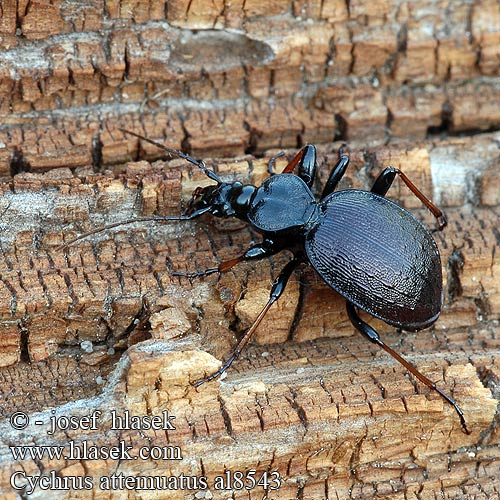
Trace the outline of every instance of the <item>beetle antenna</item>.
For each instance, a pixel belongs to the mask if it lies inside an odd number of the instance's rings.
[[[161,149],[166,151],[173,155],[177,156],[186,160],[201,169],[205,175],[219,184],[223,183],[218,175],[214,171],[207,168],[205,162],[202,160],[198,160],[178,150],[171,148],[153,140],[141,135],[123,128],[119,128],[119,130],[125,133],[136,137],[147,142],[156,146]]]
[[[158,222],[181,221],[187,221],[199,216],[208,211],[210,207],[206,207],[188,215],[172,216],[147,216],[128,219],[107,225],[102,227],[82,234],[64,243],[56,248],[56,250],[61,250],[75,243],[76,242],[91,236],[119,226],[130,224],[137,222],[153,221]]]

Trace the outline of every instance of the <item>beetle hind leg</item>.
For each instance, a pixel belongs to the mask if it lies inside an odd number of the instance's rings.
[[[377,345],[386,351],[400,363],[413,375],[424,384],[431,389],[436,391],[443,399],[453,406],[459,417],[463,431],[467,434],[471,434],[466,424],[465,418],[462,410],[453,398],[448,395],[433,382],[419,371],[394,350],[383,342],[378,333],[378,332],[360,318],[354,305],[350,302],[346,301],[347,312],[350,320],[356,329],[366,337],[373,343]]]

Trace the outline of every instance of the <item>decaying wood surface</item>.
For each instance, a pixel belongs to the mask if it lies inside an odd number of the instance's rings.
[[[495,0],[456,1],[324,0],[231,1],[171,0],[167,2],[103,0],[65,2],[24,0],[0,2],[0,178],[0,449],[0,498],[27,498],[28,492],[11,486],[15,472],[80,479],[93,477],[90,491],[77,482],[71,490],[37,489],[29,498],[125,498],[416,499],[494,499],[500,497],[499,367],[500,275],[499,247],[500,4]],[[320,181],[324,183],[342,142],[348,142],[352,163],[341,186],[368,188],[384,165],[400,167],[448,213],[449,227],[435,235],[441,250],[446,302],[440,319],[431,330],[403,334],[377,320],[370,321],[393,346],[460,403],[472,435],[462,433],[455,411],[406,374],[403,368],[356,333],[347,318],[343,300],[322,283],[311,268],[300,269],[260,327],[254,342],[223,379],[194,389],[189,383],[217,368],[267,299],[271,281],[287,260],[286,255],[239,266],[222,276],[190,281],[172,275],[171,270],[201,270],[238,254],[260,237],[241,223],[206,220],[172,225],[137,224],[113,229],[61,249],[60,245],[83,232],[138,215],[178,214],[194,187],[208,180],[180,160],[149,162],[163,157],[159,150],[123,134],[119,128],[130,129],[207,159],[227,157],[216,166],[223,177],[259,184],[266,175],[266,158],[279,149],[293,149],[309,141],[318,144]],[[71,443],[103,448],[125,443],[135,455],[142,447],[163,446],[171,459],[15,459],[9,446],[67,446]],[[148,490],[100,487],[100,479],[114,474],[132,480],[140,476],[207,478],[209,489],[191,482],[192,489]],[[282,482],[278,490],[214,489],[217,475],[253,470],[279,472]],[[174,415],[175,430],[111,430],[111,411],[136,415]],[[84,417],[101,411],[96,430],[71,429],[48,434],[50,416]],[[389,194],[431,225],[435,222],[405,187],[396,182]],[[30,416],[30,425],[17,431],[7,418],[20,410]]]
[[[367,188],[384,165],[400,166],[425,191],[446,208],[450,226],[435,236],[441,249],[447,301],[441,318],[433,329],[401,335],[380,321],[373,321],[386,340],[459,401],[473,435],[465,435],[452,408],[411,379],[395,361],[364,340],[349,324],[342,300],[323,284],[311,268],[297,274],[284,296],[269,313],[256,338],[262,345],[251,346],[223,379],[195,389],[189,383],[215,369],[267,298],[271,280],[287,259],[285,254],[254,264],[242,264],[221,277],[193,281],[171,276],[171,269],[204,269],[239,253],[260,236],[238,222],[227,225],[210,219],[173,225],[137,224],[105,231],[60,250],[59,246],[74,236],[108,223],[139,215],[179,213],[182,200],[207,179],[180,160],[129,163],[124,170],[99,174],[87,169],[20,174],[3,186],[2,224],[9,230],[2,239],[1,301],[2,363],[2,408],[5,416],[21,409],[47,422],[54,407],[59,415],[89,415],[96,410],[103,412],[95,432],[65,431],[47,437],[47,425],[15,432],[7,420],[2,423],[0,492],[11,495],[10,478],[19,469],[31,474],[53,470],[62,476],[92,476],[97,485],[102,476],[206,476],[209,486],[225,471],[278,471],[284,481],[278,491],[269,491],[269,498],[401,498],[405,495],[420,498],[494,498],[499,489],[498,378],[499,263],[498,254],[498,190],[487,175],[498,167],[499,133],[351,151],[352,164],[342,185]],[[70,441],[110,447],[123,441],[136,452],[145,445],[179,446],[184,460],[14,461],[8,445],[65,445]],[[129,410],[135,415],[156,415],[167,409],[175,418],[176,431],[110,431],[109,413]],[[218,164],[218,172],[225,177],[258,184],[265,177],[267,160],[248,157]],[[212,487],[209,491],[127,492],[134,498],[228,497]],[[435,221],[399,182],[390,194],[431,224]],[[335,158],[339,143],[319,148],[320,179],[324,181]],[[263,498],[262,488],[234,492],[234,498]],[[450,157],[463,179],[454,186],[448,181]],[[109,498],[98,486],[91,493],[79,490],[80,498]],[[122,136],[123,146],[138,147]]]
[[[97,168],[129,158],[116,140],[116,127],[133,129],[204,155],[240,155],[246,152],[262,152],[271,147],[296,147],[298,142],[330,143],[334,137],[343,140],[382,141],[389,137],[423,138],[427,133],[441,130],[455,132],[492,129],[499,126],[500,8],[497,0],[404,2],[385,0],[373,2],[332,0],[307,2],[299,0],[213,2],[174,0],[166,2],[100,0],[91,2],[26,2],[4,2],[0,24],[0,145],[0,173],[93,165]]]

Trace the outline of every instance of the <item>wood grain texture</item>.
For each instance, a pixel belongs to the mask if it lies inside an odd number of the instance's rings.
[[[90,434],[75,430],[47,436],[47,428],[32,429],[26,435],[13,430],[6,419],[2,424],[0,489],[7,494],[11,475],[15,470],[54,470],[63,476],[98,478],[120,472],[127,476],[205,476],[210,484],[226,470],[279,470],[284,483],[270,498],[397,498],[404,493],[427,498],[467,498],[482,494],[493,499],[498,490],[498,377],[499,263],[497,251],[498,202],[491,206],[454,205],[463,193],[439,190],[448,169],[442,158],[453,158],[456,166],[464,165],[463,178],[473,177],[478,187],[498,159],[496,133],[481,136],[351,151],[352,163],[341,186],[367,188],[380,170],[389,163],[402,168],[427,193],[434,192],[446,209],[450,226],[436,236],[442,255],[447,304],[435,328],[402,335],[380,321],[371,321],[388,342],[459,401],[473,435],[464,435],[453,409],[410,378],[395,361],[360,337],[349,324],[342,299],[322,283],[311,267],[298,274],[258,331],[257,341],[230,370],[226,378],[195,389],[189,383],[218,367],[241,332],[249,325],[267,299],[270,282],[287,260],[286,254],[256,264],[243,264],[219,278],[190,281],[170,275],[172,269],[203,269],[239,253],[259,237],[239,222],[228,225],[212,220],[169,225],[135,224],[100,233],[60,250],[59,244],[86,230],[136,215],[179,213],[181,200],[206,179],[180,160],[129,163],[123,171],[96,174],[89,170],[20,174],[4,186],[2,223],[11,228],[2,241],[2,358],[2,406],[5,417],[18,409],[40,413],[46,422],[53,407],[62,415],[87,415],[96,410],[103,412],[98,430]],[[148,442],[160,446],[180,446],[183,461],[147,460],[117,462],[102,460],[73,461],[42,460],[32,469],[12,459],[9,444],[65,445],[70,441],[111,447],[124,441],[136,451]],[[134,415],[156,415],[167,409],[175,417],[176,431],[110,431],[109,412],[130,410]],[[218,162],[217,171],[226,178],[259,184],[266,174],[266,159],[248,157],[232,162]],[[389,194],[431,224],[434,220],[399,182]],[[320,178],[324,180],[335,159],[337,144],[319,148]],[[482,148],[481,171],[469,162],[469,148]],[[159,494],[159,498],[182,498],[207,491],[176,491]],[[263,490],[254,488],[247,495],[260,499]],[[109,493],[94,489],[93,497],[106,498]],[[215,498],[227,498],[227,494],[210,489]]]
[[[116,142],[116,127],[125,127],[205,155],[240,155],[244,152],[261,152],[273,147],[296,147],[298,143],[343,140],[380,143],[387,138],[409,137],[422,138],[430,131],[462,132],[495,128],[499,126],[500,12],[497,0],[479,0],[472,2],[407,2],[387,1],[347,3],[335,0],[323,2],[282,1],[276,2],[211,2],[176,0],[165,3],[134,1],[97,0],[90,2],[49,3],[36,1],[6,2],[0,24],[0,112],[2,116],[0,131],[0,173],[91,165],[97,168],[131,158],[122,145]]]
[[[494,499],[500,497],[499,370],[500,273],[499,242],[500,7],[496,0],[436,1],[245,0],[172,0],[165,2],[139,0],[43,1],[0,1],[0,427],[0,498],[28,498],[28,490],[11,486],[13,472],[78,480],[91,476],[95,488],[37,490],[29,498],[74,499],[252,498],[289,499]],[[289,259],[285,253],[255,264],[242,264],[222,276],[191,281],[172,276],[172,270],[201,270],[239,254],[260,237],[239,222],[204,219],[195,223],[130,225],[100,233],[62,249],[59,245],[77,235],[137,215],[178,214],[196,186],[208,183],[205,177],[179,160],[167,161],[159,150],[124,134],[118,128],[128,128],[204,158],[226,179],[261,184],[269,156],[282,148],[291,156],[306,141],[318,144],[320,186],[326,179],[342,143],[348,142],[352,161],[341,187],[369,188],[377,174],[388,164],[400,168],[448,214],[449,226],[435,237],[441,250],[446,304],[433,329],[404,334],[377,320],[369,321],[389,343],[460,403],[473,434],[465,435],[452,408],[413,379],[395,361],[356,333],[347,318],[343,300],[324,284],[310,266],[297,270],[283,297],[271,309],[252,342],[224,379],[194,389],[189,383],[217,368],[268,298],[271,281]],[[11,446],[54,445],[67,452],[69,444],[99,447],[130,446],[132,454],[155,445],[175,455],[177,445],[183,459],[15,458]],[[282,482],[279,490],[214,489],[217,475],[251,470],[280,472]],[[142,416],[173,414],[176,430],[112,430],[111,411]],[[51,416],[88,417],[95,411],[101,412],[96,430],[69,429],[47,434]],[[209,485],[149,490],[132,488],[140,476],[178,481],[182,475],[193,480],[205,475]],[[389,195],[432,226],[435,221],[405,187],[396,182]],[[100,489],[98,479],[115,474],[132,481],[127,488]],[[16,431],[8,419],[17,410],[30,417],[28,428]]]

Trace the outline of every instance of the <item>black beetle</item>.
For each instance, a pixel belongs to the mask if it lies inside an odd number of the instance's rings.
[[[410,212],[384,197],[397,175],[435,216],[441,231],[446,225],[445,215],[399,170],[389,166],[379,175],[370,191],[352,189],[334,192],[349,163],[349,158],[340,148],[338,161],[330,174],[319,201],[315,199],[311,191],[316,169],[316,148],[310,144],[302,148],[280,174],[274,174],[272,168],[277,155],[270,160],[268,168],[270,176],[258,187],[237,182],[223,182],[215,172],[207,168],[204,162],[127,130],[122,130],[186,160],[200,168],[216,185],[195,189],[183,216],[156,216],[136,218],[116,223],[80,236],[65,245],[97,232],[124,224],[145,220],[164,221],[191,220],[207,212],[218,217],[238,217],[263,234],[262,242],[252,246],[245,253],[214,268],[201,272],[172,274],[194,278],[226,271],[242,261],[262,259],[286,249],[293,253],[294,258],[287,263],[272,285],[269,300],[229,357],[217,371],[194,383],[198,386],[221,375],[238,356],[273,303],[281,296],[292,273],[299,264],[309,262],[327,284],[346,299],[347,313],[354,327],[372,342],[383,348],[428,387],[436,391],[455,408],[465,432],[469,433],[462,410],[455,401],[381,340],[379,334],[358,316],[357,307],[397,328],[415,331],[428,327],[436,321],[441,311],[443,296],[440,254],[431,233]],[[298,167],[298,176],[291,173]]]

